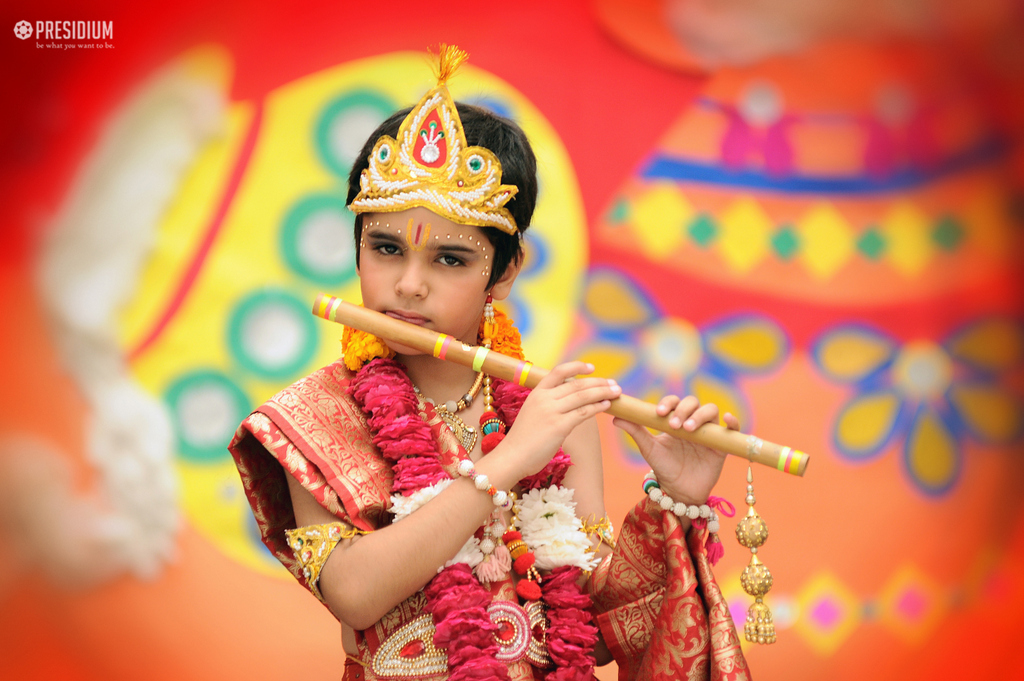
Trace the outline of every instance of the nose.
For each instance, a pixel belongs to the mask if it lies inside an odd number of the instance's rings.
[[[399,278],[397,280],[395,286],[396,295],[405,298],[422,298],[426,297],[428,290],[426,273],[423,268],[422,264],[418,262],[416,258],[408,258]]]

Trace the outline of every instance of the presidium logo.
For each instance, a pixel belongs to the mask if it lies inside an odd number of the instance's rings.
[[[17,22],[14,27],[15,36],[23,41],[35,35],[37,41],[35,47],[60,49],[83,48],[112,48],[113,44],[105,41],[113,40],[113,21],[36,21],[34,27],[31,22],[23,20]]]

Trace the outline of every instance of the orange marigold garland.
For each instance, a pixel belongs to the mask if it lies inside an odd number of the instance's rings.
[[[478,333],[478,344],[488,338],[491,340],[490,349],[495,352],[521,360],[525,359],[521,343],[521,335],[511,319],[501,310],[493,308],[493,327],[488,334],[488,321],[486,315],[482,318]],[[490,304],[490,296],[487,303]]]
[[[353,372],[359,371],[365,363],[377,358],[392,358],[396,355],[381,338],[361,330],[346,326],[341,340],[344,360],[346,367]]]
[[[349,371],[357,372],[366,363],[377,358],[393,358],[395,354],[382,339],[370,333],[346,326],[341,340],[344,362]],[[490,336],[492,342],[491,349],[499,353],[522,360],[525,358],[521,345],[521,335],[511,319],[504,313],[495,308],[494,313],[493,331]],[[488,337],[485,327],[487,321],[482,318],[478,334],[478,342]]]

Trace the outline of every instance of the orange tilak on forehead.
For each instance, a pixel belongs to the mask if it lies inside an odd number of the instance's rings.
[[[430,223],[414,223],[414,219],[410,217],[407,227],[406,240],[412,250],[417,251],[422,250],[425,246],[430,233],[431,226]]]

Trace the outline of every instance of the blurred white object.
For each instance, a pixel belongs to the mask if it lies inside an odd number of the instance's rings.
[[[70,488],[66,460],[40,443],[9,443],[6,447],[27,450],[16,454],[5,475],[12,488],[24,490],[12,498],[11,516],[22,521],[15,535],[24,543],[23,551],[59,581],[86,586],[128,570],[140,578],[155,578],[173,554],[179,520],[173,459],[172,425],[162,401],[145,391],[133,378],[116,336],[117,312],[130,300],[155,240],[160,222],[201,149],[224,130],[226,101],[221,86],[198,75],[183,58],[150,78],[110,119],[94,150],[86,157],[48,235],[38,263],[38,290],[52,323],[54,337],[62,359],[92,409],[85,449],[97,475],[94,488],[82,496]]]

